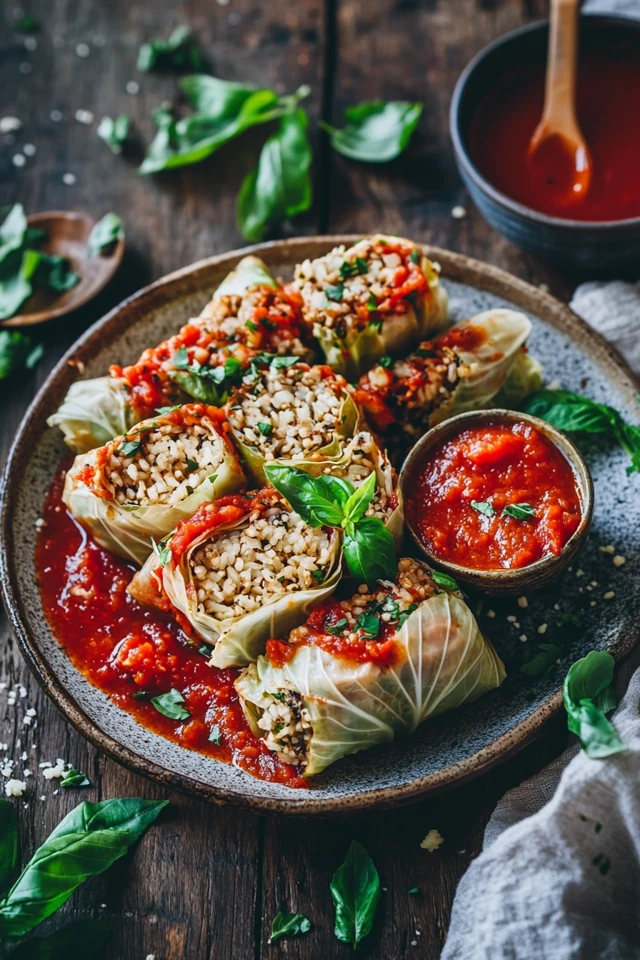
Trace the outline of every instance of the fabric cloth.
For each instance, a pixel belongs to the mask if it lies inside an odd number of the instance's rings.
[[[543,771],[506,794],[498,804],[486,828],[483,849],[460,882],[453,905],[450,929],[441,960],[628,960],[640,958],[640,668],[640,649],[622,665],[617,682],[622,690],[631,675],[626,695],[611,719],[629,750],[603,760],[591,760],[574,744]],[[620,351],[636,374],[640,374],[640,285],[616,281],[609,283],[585,283],[576,290],[570,306]]]

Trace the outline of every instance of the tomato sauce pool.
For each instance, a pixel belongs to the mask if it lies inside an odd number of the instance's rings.
[[[190,637],[171,619],[141,606],[125,592],[135,568],[97,545],[71,517],[61,501],[64,472],[59,471],[44,503],[43,518],[45,524],[39,533],[36,551],[36,572],[44,608],[51,629],[78,670],[144,726],[182,746],[237,765],[256,777],[296,787],[309,786],[292,766],[281,762],[248,728],[233,684],[239,670],[209,668],[206,657],[199,651],[200,641]],[[174,720],[158,712],[149,698],[173,689],[182,692],[189,719]]]
[[[406,499],[407,517],[427,549],[434,557],[477,570],[524,567],[546,556],[559,554],[580,523],[581,503],[572,468],[559,450],[535,427],[523,421],[513,423],[496,421],[463,430],[430,452],[415,469],[413,490]]]
[[[507,196],[535,210],[556,217],[585,221],[621,220],[640,216],[640,50],[637,43],[623,39],[606,43],[604,50],[586,49],[580,52],[577,86],[577,108],[579,123],[592,155],[593,173],[590,187],[583,201],[567,203],[568,166],[552,141],[538,162],[530,163],[527,158],[529,142],[541,116],[544,96],[544,67],[543,62],[519,65],[504,71],[497,86],[481,101],[470,124],[469,147],[472,159],[486,180]]]

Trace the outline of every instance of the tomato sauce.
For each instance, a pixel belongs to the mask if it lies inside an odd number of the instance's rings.
[[[484,570],[524,567],[548,555],[558,555],[581,521],[581,505],[573,471],[561,452],[535,427],[524,422],[510,423],[495,422],[464,430],[430,452],[417,469],[414,490],[405,503],[407,516],[426,547],[435,557],[470,568]],[[518,504],[524,505],[526,515],[520,518],[504,514],[504,509]]]
[[[640,216],[640,57],[637,44],[622,40],[602,51],[584,50],[580,54],[577,84],[577,110],[579,123],[592,157],[593,174],[590,187],[583,199],[567,202],[569,174],[566,158],[552,141],[538,161],[528,161],[528,145],[542,114],[544,91],[544,64],[538,63],[524,64],[504,73],[495,89],[481,102],[470,125],[469,140],[470,154],[479,171],[496,188],[511,198],[533,209],[552,216],[583,221],[620,220]]]
[[[236,765],[256,777],[294,787],[309,786],[292,765],[284,764],[249,730],[233,685],[239,670],[210,668],[205,656],[198,651],[200,642],[189,637],[174,620],[155,609],[142,608],[125,590],[136,568],[99,547],[67,512],[61,500],[64,473],[61,468],[46,498],[43,514],[45,525],[39,533],[36,551],[36,571],[44,609],[53,632],[78,670],[142,725],[184,747]],[[149,702],[149,697],[168,692],[173,687],[182,693],[190,718],[180,722],[164,716]],[[219,745],[208,739],[217,725],[220,736]]]

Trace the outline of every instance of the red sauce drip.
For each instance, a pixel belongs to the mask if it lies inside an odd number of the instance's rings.
[[[431,452],[422,463],[416,476],[415,489],[405,504],[407,515],[427,548],[436,557],[471,568],[484,570],[524,567],[550,554],[558,555],[580,523],[581,507],[573,471],[561,452],[533,426],[521,422],[514,424],[495,423],[465,430]],[[536,512],[534,517],[522,521],[502,514],[504,506],[518,503],[530,504]],[[471,501],[492,503],[494,516],[484,516],[471,506]]]
[[[439,348],[446,347],[463,351],[472,351],[476,350],[486,342],[487,336],[486,329],[469,324],[463,327],[453,327],[437,338],[435,342]],[[428,347],[431,345],[427,343],[421,346]]]
[[[52,630],[76,668],[145,727],[182,746],[226,762],[232,762],[258,778],[297,787],[309,786],[293,767],[283,763],[249,730],[233,685],[239,670],[211,668],[176,622],[156,610],[145,609],[125,592],[135,568],[97,546],[67,512],[60,500],[65,472],[60,470],[45,500],[43,515],[46,525],[39,534],[35,562],[44,610]],[[191,719],[181,722],[162,716],[148,700],[133,699],[132,694],[143,691],[154,696],[173,688],[181,690]],[[209,734],[216,723],[221,731],[220,746],[209,741]]]
[[[469,137],[470,153],[479,170],[489,182],[509,197],[545,214],[584,221],[620,220],[640,216],[640,57],[637,46],[621,39],[603,52],[586,50],[580,54],[577,88],[577,109],[579,122],[592,156],[593,178],[585,198],[567,206],[566,163],[552,144],[547,148],[547,156],[532,164],[527,161],[529,141],[541,117],[544,93],[544,64],[523,65],[504,73],[497,87],[481,102],[471,123]]]

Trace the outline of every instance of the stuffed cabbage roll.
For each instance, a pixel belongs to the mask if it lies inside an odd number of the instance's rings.
[[[299,310],[272,277],[265,265],[257,257],[245,257],[222,283],[199,317],[189,322],[174,336],[154,348],[147,349],[135,364],[128,366],[111,365],[110,376],[78,381],[71,386],[60,408],[48,420],[49,426],[59,426],[69,447],[80,453],[104,444],[142,420],[152,416],[157,408],[187,402],[191,398],[210,404],[220,405],[225,402],[232,387],[240,382],[253,357],[266,353],[311,358],[312,352],[302,339],[306,332]]]
[[[348,600],[336,601],[333,597],[317,606],[305,624],[292,631],[286,642],[270,639],[264,655],[246,669],[235,684],[248,720],[254,732],[285,761],[299,766],[304,776],[315,775],[343,756],[392,740],[397,734],[408,734],[429,717],[475,699],[500,685],[506,674],[502,663],[488,640],[481,633],[467,604],[459,595],[439,590],[426,564],[414,559],[401,559],[395,583],[380,582],[372,593],[364,585]]]
[[[191,404],[176,408],[139,424],[127,433],[88,453],[77,456],[65,479],[63,500],[73,516],[87,526],[101,546],[142,565],[152,550],[152,540],[159,541],[174,529],[182,519],[190,517],[203,503],[244,488],[246,481],[237,454],[224,429],[220,410],[200,404]]]
[[[408,358],[386,365],[377,365],[360,379],[355,398],[373,429],[393,444],[400,440],[401,444],[413,443],[428,428],[449,417],[465,411],[489,406],[502,389],[508,390],[512,401],[519,389],[536,389],[540,376],[540,366],[527,360],[523,350],[531,329],[530,321],[523,313],[505,309],[495,309],[477,315],[455,325],[438,338],[424,342]],[[511,371],[515,374],[513,385],[508,385]]]
[[[340,578],[341,540],[338,531],[323,528],[312,529],[295,513],[272,487],[257,492],[227,497],[204,505],[191,519],[180,524],[175,532],[147,562],[130,583],[129,592],[139,601],[179,612],[182,621],[213,647],[211,662],[215,667],[244,666],[264,651],[266,640],[277,633],[284,633],[304,621],[310,609],[334,590]]]
[[[260,484],[266,483],[263,465],[276,459],[300,467],[307,461],[332,459],[342,456],[345,439],[353,436],[358,420],[358,410],[343,378],[326,365],[309,365],[276,358],[266,366],[254,366],[253,372],[243,378],[242,385],[234,391],[227,405],[226,412],[233,437],[249,470]]]
[[[447,297],[439,282],[439,270],[413,241],[390,236],[376,235],[360,241],[349,249],[339,246],[318,259],[305,261],[295,268],[294,280],[288,289],[298,297],[304,320],[323,350],[328,363],[353,383],[382,357],[389,355],[396,357],[406,353],[446,321]]]

